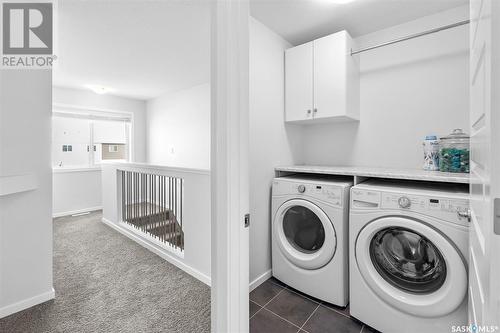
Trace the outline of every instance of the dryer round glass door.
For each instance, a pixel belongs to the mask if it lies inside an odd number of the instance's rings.
[[[316,205],[308,201],[300,199],[294,199],[284,203],[277,211],[273,225],[273,230],[275,238],[281,251],[290,262],[299,267],[306,269],[317,269],[324,266],[333,258],[336,248],[336,237],[335,230],[331,221],[327,215]]]
[[[446,315],[456,309],[464,300],[467,289],[467,272],[463,258],[449,239],[433,228],[422,222],[413,219],[401,217],[384,217],[371,222],[364,227],[358,235],[355,246],[357,266],[364,280],[377,295],[381,299],[398,309],[413,315],[428,317],[434,317]]]

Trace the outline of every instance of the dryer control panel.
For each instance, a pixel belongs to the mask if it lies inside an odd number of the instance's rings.
[[[343,187],[330,184],[283,181],[275,180],[273,183],[273,196],[292,195],[296,196],[298,198],[307,198],[320,200],[334,206],[343,207],[343,193],[345,190]]]
[[[406,193],[399,193],[375,191],[353,188],[351,192],[351,209],[356,210],[372,209],[408,211],[422,214],[458,224],[468,225],[468,220],[464,215],[469,209],[469,202],[467,198],[452,198],[436,195],[437,196],[427,195],[417,195]]]

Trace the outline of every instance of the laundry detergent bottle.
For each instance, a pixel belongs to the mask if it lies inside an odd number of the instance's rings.
[[[423,143],[424,156],[424,160],[423,169],[430,171],[439,171],[439,142],[436,135],[427,135]]]

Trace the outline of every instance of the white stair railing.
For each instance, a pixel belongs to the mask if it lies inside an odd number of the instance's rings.
[[[107,162],[102,164],[102,182],[103,222],[132,240],[204,282],[210,284],[211,250],[211,224],[210,220],[211,198],[210,183],[211,179],[209,170],[163,166],[139,163]]]
[[[184,250],[183,213],[183,202],[184,180],[181,178],[144,172],[124,170],[118,170],[118,181],[120,186],[119,201],[120,220],[132,227],[135,232],[144,235],[151,237],[164,244],[171,246],[176,249],[182,251]]]

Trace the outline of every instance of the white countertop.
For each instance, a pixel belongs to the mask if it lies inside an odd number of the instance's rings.
[[[428,171],[417,169],[394,169],[386,168],[366,167],[344,166],[323,166],[301,165],[295,166],[280,166],[275,168],[275,171],[301,173],[320,174],[337,175],[354,176],[395,179],[414,180],[439,182],[460,183],[469,183],[469,174],[457,173],[450,173],[434,171]]]

